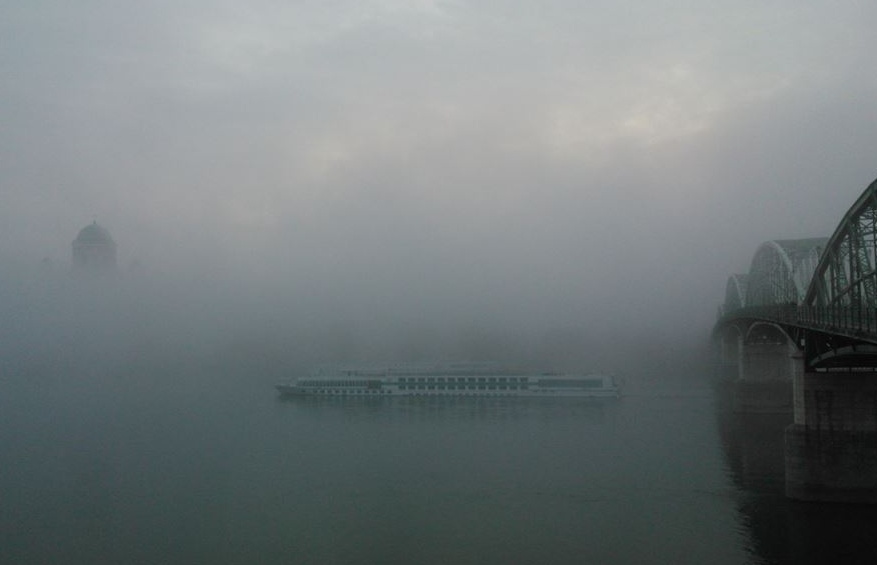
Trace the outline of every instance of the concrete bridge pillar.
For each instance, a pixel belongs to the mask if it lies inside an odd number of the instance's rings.
[[[734,403],[733,408],[735,412],[746,413],[792,413],[792,392],[793,376],[795,364],[791,356],[796,349],[786,340],[785,342],[766,342],[744,343],[741,354],[740,376],[735,384]]]
[[[729,330],[727,330],[718,342],[718,363],[719,375],[722,380],[726,380],[735,381],[740,378],[742,362],[743,336],[738,329],[733,327]]]
[[[803,356],[798,355],[795,361],[797,369],[794,376],[794,423],[785,430],[786,496],[797,500],[860,503],[877,503],[877,372],[805,373]]]

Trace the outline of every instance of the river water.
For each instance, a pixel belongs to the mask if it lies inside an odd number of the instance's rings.
[[[7,375],[0,391],[0,562],[12,564],[191,563],[231,564],[330,563],[540,563],[713,563],[874,563],[877,558],[877,512],[872,508],[794,503],[782,496],[782,430],[789,416],[739,417],[728,411],[726,392],[707,371],[644,370],[626,375],[626,396],[618,401],[495,399],[278,399],[271,388],[273,377],[190,363],[112,373]]]

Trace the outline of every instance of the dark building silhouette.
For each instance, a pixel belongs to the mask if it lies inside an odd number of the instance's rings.
[[[109,233],[106,229],[98,225],[96,221],[80,230],[76,239],[72,243],[73,265],[74,270],[87,271],[105,271],[114,270],[116,266],[116,245]]]

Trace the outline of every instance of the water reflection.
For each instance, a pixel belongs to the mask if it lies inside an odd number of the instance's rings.
[[[376,397],[330,396],[292,397],[278,396],[277,401],[280,408],[293,404],[295,409],[308,412],[333,414],[337,412],[355,416],[368,414],[371,419],[375,417],[396,421],[420,421],[441,420],[496,422],[523,420],[528,421],[575,421],[577,425],[597,425],[605,423],[608,414],[614,413],[618,399],[594,399],[580,398],[558,399],[492,397],[457,397],[453,396],[415,397]]]
[[[738,521],[749,539],[747,548],[753,561],[760,564],[773,564],[876,563],[877,558],[877,508],[869,506],[795,502],[784,496],[784,430],[792,421],[792,414],[741,414],[732,412],[730,385],[717,386],[716,397],[718,429],[730,477],[737,490]]]
[[[134,380],[106,380],[99,389],[80,379],[48,389],[30,381],[0,397],[5,426],[0,428],[0,450],[11,464],[0,468],[0,563],[279,563],[298,562],[463,563],[777,563],[874,562],[877,519],[874,509],[797,504],[783,496],[782,417],[733,415],[721,394],[712,397],[700,373],[678,392],[641,388],[617,401],[493,398],[309,398],[278,401],[269,384],[211,380],[215,376],[181,371],[177,386],[161,388]]]

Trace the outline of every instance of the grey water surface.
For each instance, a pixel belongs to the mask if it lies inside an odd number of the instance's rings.
[[[725,392],[707,373],[667,374],[663,385],[644,386],[636,374],[628,375],[625,397],[617,401],[509,399],[277,399],[267,376],[241,375],[220,367],[186,365],[112,374],[47,374],[3,381],[0,397],[0,562],[21,564],[176,563],[480,563],[818,563],[840,555],[846,563],[873,561],[877,516],[871,509],[791,503],[782,496],[782,432],[787,416],[742,419],[726,410]]]

